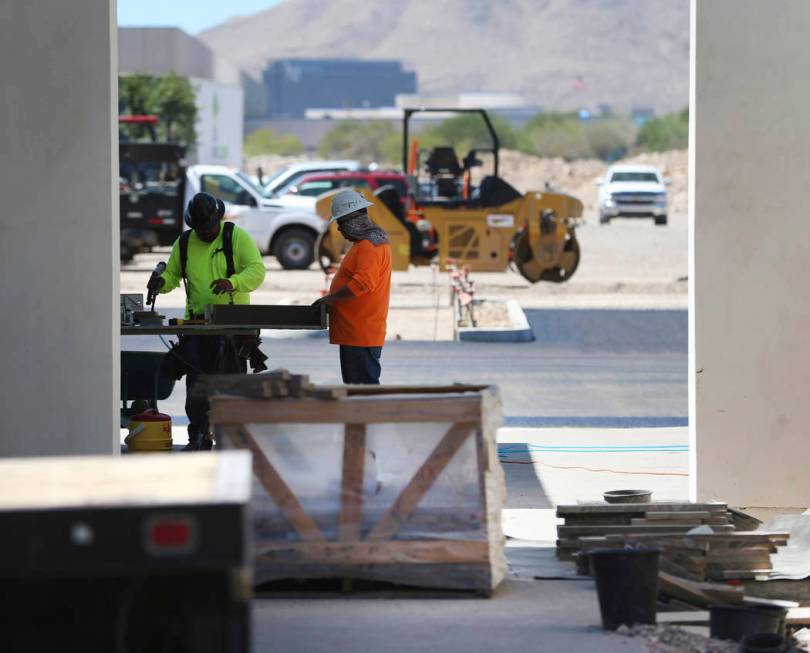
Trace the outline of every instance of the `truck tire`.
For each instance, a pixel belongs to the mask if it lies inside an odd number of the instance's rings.
[[[284,231],[279,235],[274,247],[274,254],[283,269],[301,270],[309,268],[314,260],[315,239],[311,233],[303,229],[292,228]]]
[[[662,226],[668,225],[667,224],[668,220],[668,216],[667,215],[664,215],[660,216],[656,216],[654,219],[655,225]]]
[[[611,217],[607,216],[600,215],[599,221],[601,225],[610,224],[610,218]]]
[[[124,264],[128,263],[134,259],[135,251],[128,245],[123,242],[120,246],[120,262]]]

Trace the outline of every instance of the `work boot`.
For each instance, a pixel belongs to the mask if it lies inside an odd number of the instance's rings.
[[[188,442],[188,443],[183,449],[183,451],[209,451],[213,449],[213,441],[207,437],[203,436]]]

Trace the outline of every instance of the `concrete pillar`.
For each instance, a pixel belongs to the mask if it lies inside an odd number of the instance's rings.
[[[0,22],[3,34],[0,45],[0,279],[2,303],[0,362],[2,385],[0,392],[0,457],[69,454],[108,454],[118,451],[119,345],[119,272],[117,164],[117,59],[115,0],[0,0]]]
[[[694,359],[697,498],[721,499],[740,507],[806,507],[810,501],[810,297],[808,286],[810,272],[810,56],[806,35],[810,32],[810,4],[804,0],[715,0],[693,2],[696,32],[693,42],[693,93],[694,267]]]

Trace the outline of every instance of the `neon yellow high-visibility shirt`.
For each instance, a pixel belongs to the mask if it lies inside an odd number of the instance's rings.
[[[186,266],[189,298],[187,297],[186,318],[190,318],[189,306],[196,316],[203,315],[206,304],[230,304],[230,293],[215,295],[211,288],[211,283],[218,279],[226,278],[227,264],[223,249],[223,234],[220,228],[220,233],[212,243],[203,242],[192,230],[188,243],[188,256]],[[265,278],[265,269],[260,252],[255,242],[247,232],[235,225],[232,242],[235,274],[228,278],[234,288],[233,297],[234,304],[250,304],[249,293],[257,289]],[[162,275],[166,283],[159,292],[166,293],[176,288],[182,283],[179,244],[179,238],[173,245],[166,269]]]

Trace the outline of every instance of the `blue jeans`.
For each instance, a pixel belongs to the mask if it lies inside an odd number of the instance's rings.
[[[347,384],[371,384],[378,385],[381,372],[380,360],[382,347],[364,347],[340,345],[340,363],[343,382]]]

